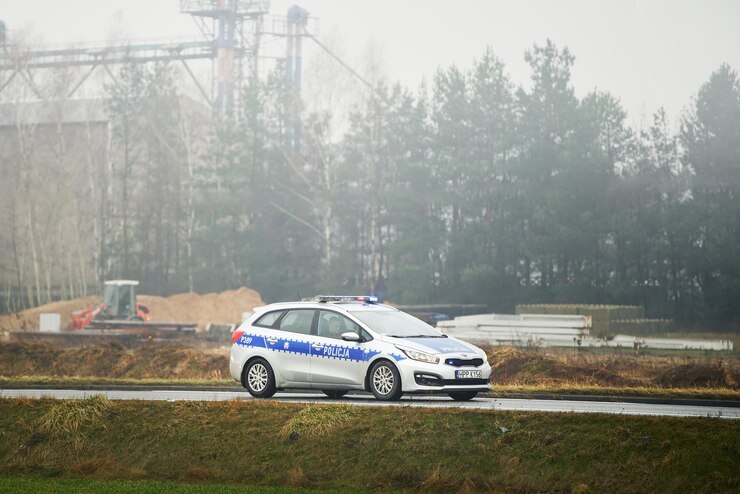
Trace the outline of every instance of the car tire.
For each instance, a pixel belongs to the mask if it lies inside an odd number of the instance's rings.
[[[476,391],[459,391],[455,392],[449,392],[448,394],[453,400],[458,401],[467,401],[471,400],[477,396],[478,392]]]
[[[323,390],[322,392],[327,396],[330,398],[335,399],[336,399],[340,398],[344,396],[349,392],[346,390]]]
[[[260,357],[251,361],[245,366],[243,376],[243,385],[252,396],[259,398],[268,398],[274,395],[276,391],[274,373],[269,363]]]
[[[378,362],[372,366],[369,376],[369,384],[370,390],[378,400],[387,401],[394,401],[399,399],[402,395],[402,389],[400,375],[397,369],[392,363],[383,360]]]

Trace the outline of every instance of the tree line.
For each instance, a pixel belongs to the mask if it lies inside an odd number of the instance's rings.
[[[332,111],[302,112],[299,125],[291,115],[296,106],[278,73],[244,87],[232,117],[215,117],[179,94],[177,72],[163,65],[122,67],[117,84],[107,87],[108,153],[84,165],[59,163],[55,190],[80,190],[78,172],[84,177],[84,201],[56,225],[76,242],[48,240],[51,261],[41,262],[34,224],[54,208],[54,190],[41,197],[18,196],[3,207],[5,224],[2,284],[19,288],[26,304],[44,302],[44,281],[77,279],[79,288],[113,278],[141,279],[144,292],[164,294],[189,290],[204,292],[250,285],[271,302],[324,292],[358,293],[377,292],[397,303],[479,303],[501,312],[512,311],[516,303],[554,302],[643,304],[651,316],[673,318],[683,323],[728,326],[740,319],[740,80],[733,68],[722,64],[699,89],[676,125],[659,109],[644,127],[632,128],[617,97],[599,89],[577,98],[571,83],[573,54],[549,41],[526,52],[532,80],[520,87],[510,81],[503,63],[489,48],[469,67],[441,67],[430,81],[415,89],[382,82],[354,107],[347,122],[339,123]],[[28,169],[32,160],[4,160],[3,173],[19,185],[45,175]],[[33,126],[20,123],[18,136],[30,134]]]

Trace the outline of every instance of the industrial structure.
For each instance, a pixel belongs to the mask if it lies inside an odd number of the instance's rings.
[[[297,6],[290,7],[287,16],[269,16],[269,0],[180,0],[180,11],[192,16],[203,34],[203,39],[184,39],[148,42],[128,42],[60,48],[31,48],[14,45],[6,35],[5,25],[0,20],[0,98],[14,84],[25,86],[37,100],[46,100],[60,96],[45,94],[38,83],[43,71],[52,69],[83,68],[70,85],[66,98],[72,98],[99,71],[109,80],[118,85],[115,67],[125,64],[145,64],[157,62],[181,64],[190,77],[200,96],[218,113],[232,115],[239,88],[247,81],[259,77],[259,59],[274,58],[285,64],[286,81],[292,89],[291,101],[300,93],[302,38],[310,35],[308,12]],[[262,38],[266,36],[284,38],[287,49],[284,57],[261,54]],[[210,62],[210,77],[203,77],[191,64],[198,60]]]

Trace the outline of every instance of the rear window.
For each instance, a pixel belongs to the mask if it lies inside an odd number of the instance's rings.
[[[285,331],[307,335],[311,333],[311,329],[314,316],[316,310],[310,309],[297,309],[287,311],[285,315],[280,319],[277,329]]]
[[[254,324],[255,326],[271,328],[273,327],[275,323],[285,311],[282,310],[275,311],[269,312],[265,314],[257,320]]]

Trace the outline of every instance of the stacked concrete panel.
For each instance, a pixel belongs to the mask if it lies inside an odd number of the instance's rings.
[[[642,336],[618,334],[608,337],[595,337],[591,335],[592,320],[589,315],[531,314],[507,315],[503,314],[478,314],[480,315],[461,316],[449,321],[440,321],[436,327],[444,333],[458,338],[480,344],[499,346],[586,347],[607,347],[631,350],[648,349],[733,351],[733,342],[728,340],[715,340],[660,338],[646,338]],[[595,311],[596,315],[602,316],[606,313],[612,315],[621,315],[634,313],[632,307],[617,309]],[[633,328],[651,320],[638,319]],[[662,321],[657,329],[668,326],[671,321]],[[617,319],[616,324],[632,325]],[[555,310],[565,310],[559,307]]]
[[[658,334],[670,330],[673,324],[671,320],[661,319],[646,319],[643,306],[617,305],[573,304],[526,304],[517,306],[516,310],[517,314],[558,314],[587,315],[591,317],[592,323],[592,335],[604,337],[620,333],[637,334],[641,335]]]
[[[437,326],[439,330],[447,334],[469,341],[475,341],[492,345],[503,345],[572,346],[590,334],[591,321],[590,317],[578,315],[554,315],[548,314],[530,315],[479,314],[481,315],[461,316],[449,321],[440,321]]]

